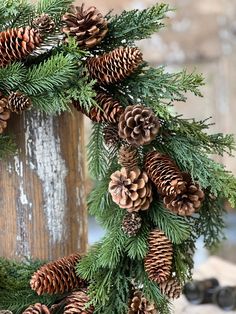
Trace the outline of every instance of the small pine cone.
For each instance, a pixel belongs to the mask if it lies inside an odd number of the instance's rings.
[[[155,138],[158,133],[160,125],[159,120],[151,109],[146,107],[142,105],[135,105],[133,106],[128,106],[120,117],[118,128],[119,128],[119,136],[124,139],[130,144],[135,146],[139,146],[148,144],[152,142]]]
[[[147,255],[145,259],[145,271],[147,272],[149,279],[153,280],[159,284],[168,280],[171,274],[172,263],[173,255],[173,248],[172,244],[162,231],[156,229],[150,233],[149,238],[149,250]]]
[[[76,289],[83,288],[86,286],[86,282],[78,277],[76,274],[75,269],[76,264],[80,261],[81,257],[79,254],[73,254],[71,255],[57,260],[44,265],[36,272],[33,275],[30,282],[31,288],[39,295],[46,294],[44,293],[51,294],[62,294],[66,292],[72,291]]]
[[[105,127],[104,126],[103,133],[104,139],[107,146],[114,146],[118,143],[120,139],[118,135],[118,126],[115,124],[111,124]]]
[[[38,30],[41,35],[44,35],[48,33],[52,33],[54,31],[55,27],[55,22],[51,16],[47,14],[44,13],[34,19],[32,23],[33,27]]]
[[[24,111],[29,109],[31,107],[32,103],[30,98],[23,94],[19,92],[11,92],[9,96],[8,101],[7,108],[12,112],[16,112],[14,113],[20,114]]]
[[[119,151],[119,155],[118,162],[121,166],[126,168],[127,169],[131,170],[138,166],[138,153],[136,148],[131,146],[126,145],[122,145]]]
[[[96,79],[99,83],[103,85],[109,84],[113,84],[121,81],[132,74],[138,67],[142,62],[142,55],[141,51],[137,48],[131,47],[120,47],[112,51],[103,55],[96,57],[89,58],[87,61],[87,65],[90,75],[92,79]]]
[[[205,195],[198,183],[194,183],[192,180],[190,175],[186,173],[182,173],[184,179],[187,184],[186,183],[186,188],[181,194],[174,196],[164,196],[163,200],[165,207],[174,213],[178,214],[182,216],[190,216],[194,213],[200,208]]]
[[[8,310],[0,310],[0,314],[12,314],[14,313]]]
[[[152,203],[152,188],[146,173],[141,171],[138,167],[134,168],[133,170],[129,170],[123,167],[120,171],[115,172],[110,176],[111,180],[109,184],[109,191],[111,194],[113,201],[121,208],[127,209],[128,212],[137,212],[140,210],[147,210],[150,206],[151,201]]]
[[[186,188],[186,183],[183,176],[182,172],[178,168],[174,161],[167,155],[162,154],[156,151],[152,151],[146,155],[145,164],[145,169],[148,175],[151,180],[156,186],[159,193],[164,196],[174,195],[175,196],[183,192]]]
[[[7,30],[0,33],[0,67],[3,67],[15,61],[24,59],[38,47],[42,41],[42,38],[39,32],[35,29],[28,26],[24,28],[16,28]]]
[[[141,291],[135,291],[132,298],[129,303],[129,307],[128,314],[156,314],[158,313],[156,309],[154,304],[150,304],[147,300],[143,295]]]
[[[8,100],[0,91],[0,134],[2,134],[7,126],[7,120],[9,120],[10,116],[10,110],[7,109]]]
[[[108,31],[108,23],[106,19],[102,15],[93,5],[86,10],[84,10],[84,4],[80,7],[72,5],[69,11],[62,17],[62,21],[66,24],[62,31],[68,36],[75,36],[79,47],[84,48],[92,48],[100,43],[106,35]]]
[[[36,304],[29,307],[22,313],[24,314],[50,314],[50,311],[47,306],[39,303],[36,303]]]
[[[94,310],[95,309],[91,306],[87,308],[86,306],[89,301],[89,297],[88,296],[85,292],[81,291],[77,291],[66,297],[66,305],[64,308],[64,314],[93,314]]]
[[[165,295],[169,298],[172,299],[176,299],[180,297],[182,290],[182,288],[178,280],[174,278],[171,279],[160,284],[159,286],[161,293]]]
[[[85,114],[94,122],[100,122],[117,123],[119,120],[120,116],[123,112],[124,110],[120,102],[114,99],[108,94],[104,92],[98,92],[95,99],[98,105],[92,108],[91,109],[88,114],[84,109],[84,108],[80,106],[80,104],[76,101],[73,102],[74,107],[79,111],[80,111]]]
[[[134,212],[132,213],[127,213],[124,218],[122,224],[122,229],[124,232],[126,234],[131,237],[136,235],[140,229],[142,224],[141,223],[142,220],[138,213]]]

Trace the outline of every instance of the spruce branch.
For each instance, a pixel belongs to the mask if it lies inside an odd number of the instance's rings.
[[[7,135],[0,135],[0,160],[3,160],[12,155],[16,152],[16,146],[11,136]]]
[[[57,20],[60,19],[61,15],[66,12],[68,8],[73,2],[73,0],[39,0],[37,4],[36,10],[36,14],[39,15],[43,14],[44,13],[48,14],[54,17],[56,21]]]
[[[1,90],[9,92],[13,90],[17,90],[20,84],[22,86],[25,80],[27,71],[23,64],[18,62],[9,65],[3,68],[0,68],[0,88]]]

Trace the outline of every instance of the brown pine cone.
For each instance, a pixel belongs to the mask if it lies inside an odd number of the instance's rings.
[[[23,94],[19,92],[11,92],[9,96],[8,101],[7,108],[12,112],[16,112],[14,113],[20,114],[24,111],[29,109],[31,107],[32,103],[30,98]]]
[[[39,46],[42,41],[42,38],[39,32],[35,29],[28,26],[24,28],[16,28],[7,30],[0,33],[0,67],[3,67],[15,61],[24,59],[35,49]]]
[[[118,143],[120,139],[118,135],[118,126],[115,124],[109,124],[108,126],[104,127],[103,132],[104,139],[107,146],[114,146]]]
[[[184,179],[187,184],[186,183],[186,188],[181,194],[174,196],[164,196],[163,200],[165,207],[174,213],[178,214],[182,216],[190,216],[194,213],[200,208],[202,203],[204,199],[204,193],[198,183],[194,183],[192,180],[190,175],[186,173],[182,173]]]
[[[70,10],[62,17],[62,21],[66,24],[62,31],[68,36],[75,36],[78,44],[81,48],[91,48],[99,44],[106,35],[108,31],[108,24],[106,19],[102,15],[96,8],[95,6],[91,6],[86,10],[84,10],[84,3],[81,7],[75,6],[71,6]]]
[[[39,303],[36,303],[36,304],[29,307],[21,314],[50,314],[50,312],[47,306]]]
[[[33,275],[30,282],[31,288],[39,295],[46,294],[44,293],[51,294],[62,294],[77,289],[86,287],[86,282],[80,278],[76,275],[75,268],[76,264],[80,261],[81,257],[79,254],[72,254],[72,255],[57,260],[44,265],[36,272]]]
[[[115,99],[114,99],[108,94],[104,92],[98,92],[95,98],[96,102],[97,102],[98,106],[93,106],[90,110],[88,114],[84,109],[79,103],[78,101],[74,101],[73,104],[75,108],[79,111],[80,111],[87,116],[94,122],[100,122],[117,123],[119,120],[120,116],[123,112],[124,110],[120,102]]]
[[[156,229],[150,233],[149,238],[149,250],[147,255],[145,259],[145,271],[147,272],[149,279],[150,279],[160,284],[168,280],[171,274],[172,263],[173,255],[173,247],[171,242],[165,235],[162,231]]]
[[[160,284],[159,286],[161,293],[165,295],[169,298],[172,299],[176,299],[180,297],[182,290],[182,288],[178,280],[174,278],[171,279]]]
[[[119,136],[124,139],[130,144],[135,146],[139,146],[148,144],[152,142],[155,138],[159,130],[160,124],[158,119],[152,110],[142,105],[136,105],[132,106],[128,106],[120,117],[118,128],[119,128]]]
[[[34,19],[32,23],[33,27],[38,30],[40,34],[45,35],[43,34],[51,33],[54,31],[55,27],[55,23],[53,19],[50,15],[44,13]]]
[[[152,151],[146,155],[145,162],[145,169],[148,175],[151,180],[156,186],[159,193],[163,196],[175,195],[182,193],[186,188],[186,183],[183,176],[182,172],[178,168],[174,161],[167,155],[162,154],[156,151]]]
[[[9,120],[10,116],[11,115],[10,110],[7,109],[8,99],[9,98],[5,97],[0,91],[0,134],[2,134],[7,126],[7,120]]]
[[[138,213],[134,212],[130,213],[127,213],[124,218],[122,224],[122,229],[124,232],[126,234],[131,237],[136,235],[140,229],[142,224],[141,225],[142,220]]]
[[[66,297],[66,304],[67,304],[64,309],[64,314],[93,314],[94,310],[95,309],[91,306],[87,308],[86,306],[89,301],[89,297],[88,296],[85,292],[81,291],[77,291]]]
[[[150,206],[151,201],[152,203],[152,189],[146,173],[142,171],[137,167],[132,170],[130,170],[123,168],[119,171],[114,172],[111,176],[111,180],[109,184],[109,191],[111,194],[113,201],[121,208],[127,209],[128,212],[137,212],[140,210],[147,210]]]
[[[136,148],[131,146],[126,145],[122,145],[119,151],[119,155],[118,162],[119,164],[127,169],[131,170],[138,166],[138,153]]]
[[[113,84],[121,81],[132,74],[138,67],[143,61],[141,52],[138,48],[130,47],[120,47],[110,52],[100,56],[96,57],[89,58],[87,61],[87,65],[90,75],[92,79],[96,79],[99,83],[103,85],[109,84]]]
[[[132,299],[129,303],[129,307],[128,314],[156,314],[158,313],[156,309],[154,304],[150,304],[147,300],[143,295],[141,291],[135,291]]]

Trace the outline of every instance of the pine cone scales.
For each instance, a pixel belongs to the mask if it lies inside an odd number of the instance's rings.
[[[4,96],[0,91],[0,134],[2,134],[7,126],[7,120],[9,120],[10,116],[10,112],[7,108],[8,100],[8,98],[4,97]]]
[[[164,196],[175,195],[182,193],[186,188],[186,183],[181,172],[178,168],[173,160],[168,156],[155,151],[146,154],[145,169],[148,175],[151,180],[156,186],[159,193]]]
[[[135,146],[139,146],[149,144],[153,140],[154,140],[159,130],[160,124],[158,119],[152,110],[142,105],[135,105],[133,106],[128,106],[120,117],[119,124],[118,129],[119,127],[119,136],[124,139],[130,144]]]
[[[57,260],[44,265],[36,272],[33,275],[30,282],[31,288],[36,291],[37,294],[40,295],[47,293],[48,294],[60,294],[77,289],[86,287],[86,283],[76,275],[75,271],[75,267],[81,258],[80,254],[73,254],[71,255]]]
[[[118,135],[118,128],[116,124],[111,124],[103,128],[103,134],[106,145],[110,146],[115,145],[119,142],[120,139]]]
[[[50,15],[44,13],[34,19],[32,23],[33,27],[39,31],[42,35],[44,34],[53,32],[55,28],[55,23],[53,19]]]
[[[127,209],[128,212],[137,212],[140,210],[147,210],[149,207],[152,200],[152,191],[151,186],[148,180],[147,174],[136,167],[136,169],[130,170],[123,168],[119,171],[114,172],[111,176],[111,180],[109,184],[109,191],[111,194],[113,201],[121,208]]]
[[[171,299],[175,299],[179,298],[181,294],[182,288],[180,285],[180,284],[177,279],[171,278],[173,279],[171,279],[160,284],[159,286],[161,293],[165,295],[169,298]]]
[[[11,93],[10,94],[8,100],[7,108],[10,109],[11,112],[14,112],[21,115],[22,111],[27,110],[31,107],[32,104],[30,98],[23,94],[19,92],[13,92]]]
[[[113,84],[123,80],[125,78],[132,74],[142,62],[142,55],[141,51],[137,48],[131,47],[121,47],[101,56],[89,58],[87,61],[87,65],[90,75],[92,79],[96,79],[101,85],[108,84]]]
[[[86,306],[89,301],[89,298],[86,293],[82,291],[78,291],[73,293],[69,296],[66,299],[66,304],[67,304],[64,309],[64,314],[93,314],[94,310],[95,309],[91,306],[87,308]]]
[[[139,213],[134,212],[132,213],[127,213],[124,218],[122,224],[122,229],[127,235],[131,237],[136,235],[140,229],[142,224],[141,223],[142,219],[141,218],[138,214]]]
[[[108,31],[107,21],[97,9],[93,5],[86,10],[84,10],[84,4],[80,7],[76,6],[71,6],[70,11],[65,14],[62,18],[66,25],[63,29],[63,32],[68,36],[75,36],[77,41],[78,45],[83,48],[91,48],[99,44],[106,35]]]
[[[162,231],[156,229],[150,233],[149,238],[149,250],[147,255],[145,259],[145,270],[147,273],[149,278],[154,281],[160,284],[168,280],[171,274],[172,263],[173,255],[173,248],[172,244]]]
[[[50,312],[47,306],[39,303],[36,303],[36,304],[27,308],[22,314],[50,314]]]
[[[28,26],[29,27],[21,28],[17,29],[17,28],[7,30],[0,33],[0,67],[4,67],[12,62],[17,60],[21,60],[27,57],[33,50],[39,46],[42,41],[40,34],[37,30]]]
[[[129,305],[129,307],[128,314],[157,314],[157,311],[154,304],[150,304],[140,291],[135,291],[133,295],[133,297]]]
[[[136,148],[130,146],[122,145],[119,151],[119,155],[118,162],[119,164],[127,169],[129,169],[131,170],[138,166],[138,153],[136,149]]]

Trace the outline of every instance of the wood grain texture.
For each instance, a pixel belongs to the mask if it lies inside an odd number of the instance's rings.
[[[83,119],[80,113],[72,109],[72,113],[64,113],[59,117],[53,117],[37,112],[27,112],[21,116],[13,115],[8,130],[15,135],[18,149],[17,154],[6,162],[0,162],[0,185],[1,197],[0,204],[1,208],[0,231],[0,256],[23,259],[25,257],[29,257],[45,259],[54,259],[78,251],[82,252],[86,251],[87,235],[87,214],[85,205],[84,176],[84,146]]]

